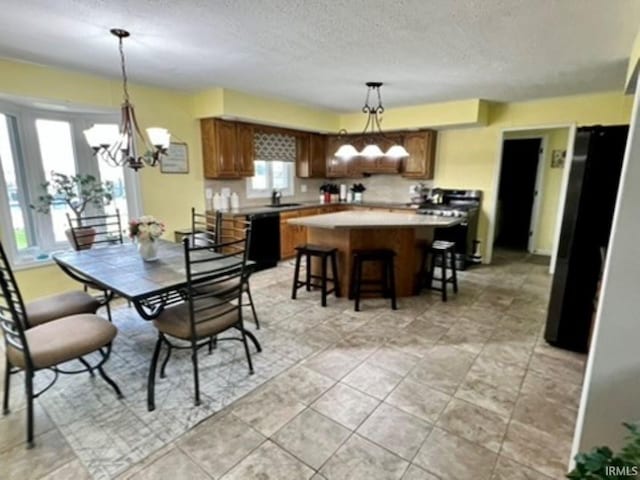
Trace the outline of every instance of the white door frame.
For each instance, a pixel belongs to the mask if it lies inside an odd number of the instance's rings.
[[[566,195],[568,187],[569,175],[571,164],[574,154],[574,146],[577,126],[574,122],[570,127],[568,139],[567,152],[565,158],[564,168],[558,203],[558,207],[554,232],[554,239],[550,265],[549,268],[549,273],[554,274],[560,238],[562,221],[564,214]]]
[[[564,124],[559,124],[537,125],[514,127],[502,128],[498,137],[497,156],[496,166],[494,171],[493,188],[493,199],[491,207],[490,222],[487,239],[487,263],[491,263],[493,254],[493,246],[496,227],[495,223],[497,212],[499,183],[502,164],[503,145],[505,133],[510,132],[540,130],[569,129],[567,145],[567,153],[565,162],[562,182],[560,192],[554,237],[554,241],[549,272],[553,273],[555,268],[560,232],[566,197],[566,192],[568,185],[569,171],[573,154],[573,145],[575,140],[576,128],[576,123],[568,123]]]

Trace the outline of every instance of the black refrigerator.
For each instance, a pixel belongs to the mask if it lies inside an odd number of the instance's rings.
[[[625,148],[628,126],[594,126],[577,129],[573,158],[571,163],[556,264],[552,284],[544,339],[552,345],[577,352],[587,352],[594,313],[594,301],[596,297],[612,223]]]

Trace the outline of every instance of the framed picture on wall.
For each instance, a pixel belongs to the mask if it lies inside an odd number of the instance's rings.
[[[185,174],[189,172],[188,155],[188,147],[186,143],[178,142],[171,142],[167,154],[160,159],[160,169],[162,173],[170,173]]]

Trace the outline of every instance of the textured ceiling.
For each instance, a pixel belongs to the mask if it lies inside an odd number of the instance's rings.
[[[627,58],[640,21],[640,1],[634,0],[271,0],[2,0],[0,19],[0,56],[116,77],[119,73],[117,40],[107,32],[112,26],[130,30],[133,36],[124,42],[131,81],[192,91],[218,86],[344,111],[358,109],[364,100],[365,80],[385,81],[382,91],[385,107],[477,97],[501,101],[520,100],[623,88]]]

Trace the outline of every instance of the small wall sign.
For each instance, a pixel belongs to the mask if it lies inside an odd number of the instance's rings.
[[[185,174],[189,172],[188,157],[188,147],[186,143],[176,142],[171,142],[167,155],[162,157],[160,163],[160,169],[162,173],[174,173]]]
[[[551,168],[563,168],[565,163],[566,151],[567,150],[553,150],[552,152],[551,163]]]

